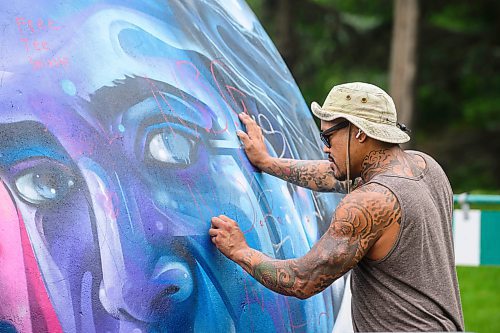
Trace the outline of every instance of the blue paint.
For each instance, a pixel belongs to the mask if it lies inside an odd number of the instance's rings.
[[[274,258],[282,259],[303,256],[325,231],[338,197],[301,190],[255,170],[242,151],[235,131],[242,128],[237,113],[248,112],[265,130],[266,142],[273,156],[302,159],[323,159],[317,128],[288,70],[254,15],[243,1],[179,1],[119,0],[74,1],[69,5],[56,2],[19,0],[9,4],[9,10],[0,11],[0,19],[7,27],[2,41],[10,47],[1,61],[6,73],[0,89],[0,176],[22,221],[5,225],[20,236],[24,226],[31,246],[18,248],[19,243],[6,244],[19,253],[36,259],[38,270],[19,277],[19,281],[33,282],[31,274],[37,273],[45,285],[19,289],[15,286],[0,290],[1,300],[17,299],[16,304],[5,305],[31,310],[28,320],[34,332],[47,332],[47,321],[67,332],[153,332],[218,331],[297,332],[331,331],[334,325],[333,312],[337,309],[343,290],[343,279],[321,294],[304,301],[270,292],[215,249],[208,236],[211,216],[225,214],[237,220],[251,246]],[[19,38],[44,42],[51,51],[28,54]],[[35,314],[43,299],[49,300],[53,310]],[[0,310],[0,321],[10,319],[8,310]],[[1,266],[1,274],[9,274],[9,267]],[[26,327],[22,322],[13,322],[14,327]],[[49,18],[58,29],[48,28]],[[26,261],[21,255],[20,265]]]
[[[72,81],[65,79],[61,81],[61,86],[62,88],[65,93],[71,96],[74,96],[76,93],[76,87]]]
[[[18,333],[18,332],[13,324],[9,322],[5,321],[0,321],[0,332],[5,333]]]

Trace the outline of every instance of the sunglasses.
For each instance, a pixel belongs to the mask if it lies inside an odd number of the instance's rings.
[[[331,145],[329,141],[329,137],[336,131],[346,127],[349,125],[349,121],[344,121],[340,123],[333,126],[329,128],[324,131],[320,131],[320,137],[322,141],[325,145],[326,147],[331,148]]]

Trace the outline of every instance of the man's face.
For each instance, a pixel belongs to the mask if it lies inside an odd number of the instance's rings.
[[[192,4],[158,5],[157,1],[91,5],[81,1],[69,7],[49,8],[20,3],[0,18],[8,24],[5,41],[12,47],[5,59],[0,92],[0,223],[0,244],[8,244],[8,262],[0,268],[0,322],[12,318],[19,307],[24,307],[24,316],[13,324],[21,331],[89,331],[158,332],[189,328],[200,331],[232,330],[250,327],[255,330],[291,330],[291,326],[331,329],[334,320],[321,314],[330,313],[331,299],[327,294],[304,302],[281,297],[264,289],[213,247],[207,233],[212,215],[225,214],[237,220],[251,246],[279,259],[304,255],[321,233],[318,226],[328,201],[255,171],[246,158],[235,133],[241,127],[236,114],[244,111],[254,116],[265,131],[270,150],[276,156],[314,159],[315,128],[306,110],[290,116],[280,112],[302,102],[297,89],[272,50],[259,25],[240,2],[199,2]],[[263,81],[258,64],[275,63],[263,71],[275,73]],[[304,134],[294,138],[298,126]],[[318,318],[307,318],[312,311]]]
[[[349,126],[343,127],[332,132],[327,138],[330,144],[330,147],[323,145],[323,150],[331,164],[331,168],[336,179],[343,181],[347,179],[346,157],[347,149],[347,143],[349,132]],[[344,123],[347,120],[341,118],[330,121],[321,121],[321,130],[325,131],[333,127]]]

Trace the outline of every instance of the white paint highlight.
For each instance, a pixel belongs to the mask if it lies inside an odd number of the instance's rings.
[[[218,148],[237,149],[241,148],[240,143],[239,145],[238,141],[228,140],[210,140],[210,145],[213,147]]]

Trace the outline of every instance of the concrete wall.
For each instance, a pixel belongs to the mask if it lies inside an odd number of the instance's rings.
[[[10,332],[214,332],[331,331],[344,289],[343,279],[321,294],[304,301],[275,294],[265,289],[215,249],[207,235],[211,217],[223,213],[239,221],[250,245],[277,259],[304,255],[329,224],[329,220],[338,198],[331,194],[316,194],[260,173],[249,164],[234,132],[242,127],[236,115],[247,111],[261,124],[273,155],[305,159],[322,159],[318,132],[292,77],[271,42],[245,3],[234,0],[192,1],[38,1],[2,1],[0,11],[0,231],[0,330]]]

